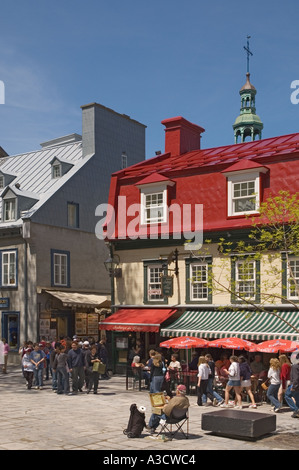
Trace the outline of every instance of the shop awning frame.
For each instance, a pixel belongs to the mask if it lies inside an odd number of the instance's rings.
[[[161,329],[161,336],[165,337],[186,335],[199,337],[207,339],[231,337],[237,337],[249,340],[259,340],[282,339],[299,340],[299,333],[287,324],[269,312],[243,311],[209,311],[187,310],[174,322],[167,327]],[[278,312],[280,316],[299,330],[299,310],[297,311],[290,311]]]
[[[46,290],[46,292],[62,302],[63,306],[74,307],[99,308],[110,308],[111,303],[110,296],[100,295],[88,293],[69,292],[59,291],[54,291]]]
[[[174,309],[153,309],[139,308],[133,309],[128,308],[119,310],[99,323],[99,329],[102,330],[119,331],[152,332],[159,333],[161,324],[162,323],[173,315],[178,310]]]

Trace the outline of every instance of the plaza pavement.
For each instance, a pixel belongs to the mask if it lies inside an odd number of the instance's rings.
[[[197,407],[195,395],[189,396],[190,404],[189,439],[177,438],[172,441],[164,441],[151,437],[145,429],[141,438],[130,439],[122,432],[128,425],[130,404],[135,403],[146,407],[146,421],[148,422],[151,411],[149,398],[147,390],[125,390],[125,377],[116,375],[109,380],[100,380],[98,395],[82,393],[75,396],[58,395],[51,390],[51,380],[45,382],[44,390],[27,390],[19,366],[11,366],[6,375],[0,373],[0,450],[93,450],[112,451],[119,455],[118,451],[125,455],[141,450],[153,452],[165,451],[188,452],[223,450],[299,450],[299,419],[291,418],[291,412],[286,405],[277,415],[277,428],[275,433],[266,436],[256,441],[249,441],[213,435],[201,429],[201,414],[216,409],[211,406]],[[262,404],[255,412],[271,413],[269,404]],[[248,405],[244,403],[244,410],[248,409]]]

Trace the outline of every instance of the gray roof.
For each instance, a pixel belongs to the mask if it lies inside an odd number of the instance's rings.
[[[36,151],[0,158],[0,171],[5,174],[16,175],[16,177],[8,186],[16,195],[26,197],[30,194],[36,195],[38,200],[30,209],[26,214],[27,217],[32,215],[43,204],[90,159],[92,155],[83,157],[82,154],[82,141],[77,140],[71,143],[66,139],[64,144],[53,145],[53,141],[49,141],[48,146]],[[55,157],[60,160],[71,164],[69,171],[59,178],[52,178],[52,170],[51,163]],[[1,222],[0,227],[13,226],[20,225],[21,219],[14,222]],[[0,215],[2,212],[2,197],[0,197]],[[2,192],[3,196],[7,191],[7,186]]]

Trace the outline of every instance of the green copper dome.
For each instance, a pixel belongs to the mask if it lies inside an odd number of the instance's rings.
[[[263,126],[263,124],[259,116],[258,115],[251,112],[248,113],[240,114],[236,119],[233,125],[233,128],[235,128],[235,126],[242,125],[246,125],[244,124],[251,125],[258,124]]]

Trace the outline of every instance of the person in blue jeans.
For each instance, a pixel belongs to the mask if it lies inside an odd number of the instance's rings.
[[[285,400],[286,402],[293,412],[292,417],[295,418],[299,418],[299,363],[297,364],[293,364],[291,367],[291,374],[290,381],[291,379],[291,384],[287,389],[285,393]],[[299,352],[298,355],[299,357]]]
[[[202,403],[205,404],[207,403],[207,396],[212,396],[214,397],[213,404],[215,404],[218,406],[224,403],[224,399],[215,391],[213,387],[215,376],[215,364],[211,354],[206,354],[205,357],[210,368],[211,372],[209,375],[208,379],[207,390],[207,394],[203,394],[202,397]]]
[[[67,363],[68,357],[65,351],[65,346],[61,345],[58,349],[60,351],[56,354],[53,365],[53,369],[57,374],[57,394],[62,394],[64,393],[65,395],[69,393],[69,376],[67,367]]]
[[[182,384],[179,384],[176,389],[176,396],[172,398],[168,397],[170,401],[164,405],[162,410],[162,414],[158,415],[153,412],[151,416],[148,424],[148,428],[150,428],[150,434],[154,434],[159,424],[164,424],[168,416],[170,418],[171,413],[174,408],[184,410],[187,412],[190,405],[189,400],[186,396],[186,386]]]
[[[150,393],[156,393],[161,392],[164,379],[164,371],[165,367],[160,354],[156,353],[156,354],[153,359],[150,372]]]
[[[38,389],[42,389],[43,385],[43,379],[44,363],[46,359],[46,355],[45,354],[39,347],[43,346],[38,343],[34,343],[34,349],[30,354],[30,359],[34,366],[34,370],[33,370],[35,382],[35,388]]]
[[[281,407],[281,404],[278,399],[278,393],[280,386],[281,381],[280,378],[280,363],[278,359],[274,358],[270,359],[270,367],[268,373],[268,377],[270,380],[270,384],[267,391],[267,397],[271,402],[275,413],[279,412]]]

